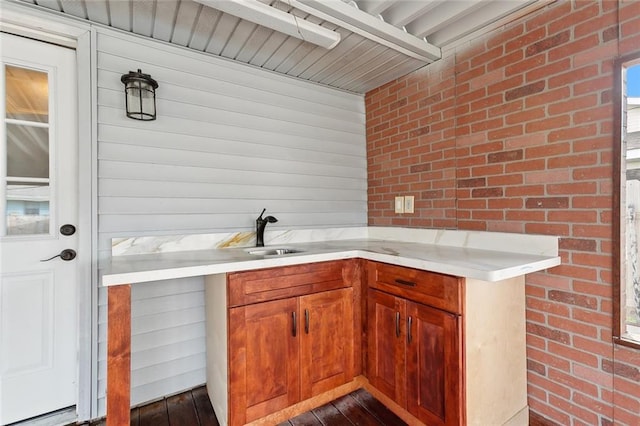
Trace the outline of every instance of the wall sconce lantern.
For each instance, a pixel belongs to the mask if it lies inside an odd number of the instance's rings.
[[[143,74],[139,68],[137,72],[131,71],[127,74],[122,75],[121,80],[125,87],[126,111],[127,117],[138,120],[147,121],[156,120],[156,114],[155,91],[159,84],[148,74]]]

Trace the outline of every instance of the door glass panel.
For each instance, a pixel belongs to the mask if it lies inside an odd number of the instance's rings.
[[[6,128],[7,138],[7,176],[12,177],[49,178],[49,151],[48,128],[14,124],[7,124]]]
[[[5,115],[4,119],[5,131],[4,150],[5,158],[0,160],[4,162],[4,182],[2,190],[5,207],[4,235],[37,235],[48,234],[50,230],[50,173],[49,106],[48,73],[9,65],[5,65]]]
[[[45,234],[49,233],[49,195],[50,197],[49,185],[45,183],[33,183],[18,182],[7,184],[7,235],[22,235]]]
[[[7,118],[29,121],[42,122],[48,122],[48,73],[8,65],[5,67],[6,83],[6,110]]]

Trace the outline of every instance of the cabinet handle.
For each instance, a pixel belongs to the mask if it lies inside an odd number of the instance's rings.
[[[407,322],[407,342],[410,344],[412,341],[412,336],[411,332],[412,326],[412,318],[413,317],[409,316]]]
[[[400,335],[400,313],[398,312],[396,312],[396,337],[399,337]]]
[[[292,313],[292,336],[295,337],[296,337],[297,333],[297,322],[296,313],[294,310]]]
[[[408,281],[400,279],[395,279],[395,283],[402,285],[411,287],[415,287],[416,285],[416,283],[411,281]]]
[[[310,323],[309,310],[307,309],[305,309],[305,333],[308,334],[309,334],[309,327]]]

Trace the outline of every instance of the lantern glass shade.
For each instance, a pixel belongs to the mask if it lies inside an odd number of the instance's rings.
[[[139,68],[137,72],[131,71],[127,74],[122,75],[121,80],[125,87],[126,111],[127,117],[138,120],[148,121],[156,119],[155,89],[158,87],[158,83],[148,74],[143,74]]]

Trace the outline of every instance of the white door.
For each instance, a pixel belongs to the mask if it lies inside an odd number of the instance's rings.
[[[77,326],[77,259],[68,260],[74,253],[67,251],[65,256],[43,261],[65,250],[77,250],[77,233],[67,226],[77,224],[77,163],[75,50],[69,49],[0,32],[1,69],[0,74],[0,92],[4,98],[0,102],[0,259],[0,424],[6,424],[75,405],[77,398]]]

